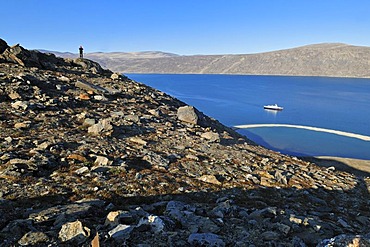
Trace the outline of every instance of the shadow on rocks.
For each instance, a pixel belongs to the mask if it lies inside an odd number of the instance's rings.
[[[74,192],[70,191],[67,195],[43,196],[30,199],[23,198],[0,203],[7,206],[1,207],[2,214],[7,215],[7,222],[3,222],[0,237],[3,241],[2,246],[11,246],[28,232],[44,232],[48,239],[44,246],[49,244],[68,245],[74,242],[61,243],[57,236],[64,224],[79,221],[88,231],[81,246],[89,246],[94,236],[98,233],[101,246],[156,246],[160,245],[175,246],[334,246],[347,246],[352,243],[359,243],[355,246],[368,246],[370,239],[367,235],[370,231],[369,194],[365,179],[358,178],[354,187],[348,190],[317,188],[308,188],[304,189],[259,187],[248,189],[239,187],[212,189],[204,183],[200,191],[148,196],[127,196],[115,194],[109,200],[105,199],[84,200],[72,202],[67,199]]]

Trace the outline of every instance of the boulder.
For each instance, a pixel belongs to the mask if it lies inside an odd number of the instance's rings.
[[[199,118],[196,112],[194,107],[190,106],[184,106],[179,108],[178,107],[177,116],[180,121],[181,121],[192,124],[197,124]]]
[[[94,73],[100,73],[98,74],[105,72],[105,71],[98,63],[88,59],[82,58],[76,58],[78,59],[74,59],[73,62],[74,64],[79,66],[83,68],[86,72],[87,71]]]
[[[63,242],[69,242],[74,243],[79,245],[85,242],[89,236],[90,235],[90,231],[87,227],[83,227],[82,223],[78,220],[73,222],[69,222],[63,225],[59,233],[59,239]]]
[[[37,232],[31,231],[27,233],[18,241],[18,245],[19,244],[23,246],[30,245],[37,245],[49,241],[49,238],[45,233],[41,232]]]
[[[113,238],[116,241],[123,241],[129,238],[132,231],[133,231],[134,227],[130,225],[126,225],[120,224],[119,225],[115,227],[115,228],[108,232],[109,236]]]
[[[75,86],[86,91],[91,91],[97,94],[102,93],[108,93],[108,90],[104,88],[97,85],[95,85],[86,81],[82,80],[78,80],[75,84]]]

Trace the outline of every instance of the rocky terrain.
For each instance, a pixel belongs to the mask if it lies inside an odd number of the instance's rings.
[[[369,62],[370,52],[370,47],[355,46],[338,43],[324,43],[277,51],[254,54],[228,55],[208,55],[186,56],[177,56],[174,54],[156,52],[132,53],[88,53],[86,57],[98,62],[104,67],[115,71],[119,71],[125,73],[168,73],[185,74],[189,73],[194,74],[241,74],[264,75],[318,76],[345,77],[370,78],[370,66]],[[73,54],[58,53],[65,58]]]
[[[0,40],[0,233],[0,246],[249,246],[370,246],[369,178],[338,170],[334,167],[321,167],[314,163],[270,151],[256,145],[237,133],[182,102],[154,89],[133,81],[126,77],[101,68],[99,64],[87,59],[64,59],[35,51],[29,51],[18,45],[9,47],[5,41]]]

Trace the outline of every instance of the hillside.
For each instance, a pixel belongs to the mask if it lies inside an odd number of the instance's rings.
[[[85,56],[98,62],[105,67],[117,72],[130,73],[173,73],[212,74],[242,74],[267,75],[319,76],[348,77],[370,78],[370,47],[355,46],[337,43],[328,43],[305,46],[296,48],[263,53],[256,54],[234,55],[213,55],[179,56],[157,52],[155,56],[149,56],[145,53],[136,53],[135,56],[128,56],[127,53],[90,53]]]
[[[315,163],[280,154],[256,145],[226,126],[164,93],[102,68],[99,64],[88,59],[63,59],[53,55],[25,49],[21,45],[10,46],[0,38],[0,246],[222,246],[320,246],[347,246],[351,242],[365,247],[370,243],[369,178],[331,167],[321,167]]]

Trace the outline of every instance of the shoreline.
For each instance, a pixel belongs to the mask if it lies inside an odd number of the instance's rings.
[[[364,177],[370,177],[370,160],[359,159],[351,158],[347,158],[331,156],[313,156],[311,157],[299,157],[300,159],[311,162],[323,167],[330,167],[332,166],[339,170],[351,173],[357,176]]]
[[[348,137],[359,139],[365,141],[370,141],[370,136],[363,135],[354,133],[336,130],[309,126],[300,125],[282,124],[249,124],[247,125],[238,125],[234,126],[234,128],[239,129],[256,128],[271,127],[281,127],[294,128],[310,130],[314,131],[321,132],[329,133],[338,135]]]
[[[351,173],[357,176],[364,177],[370,177],[370,160],[365,159],[349,158],[340,157],[334,156],[299,156],[300,159],[314,163],[319,166],[324,167],[334,167],[339,170]],[[370,136],[362,135],[354,133],[322,128],[316,127],[299,125],[281,124],[250,124],[246,125],[237,125],[232,127],[235,129],[260,128],[267,127],[285,127],[292,128],[305,129],[313,131],[329,133],[347,137],[359,139],[365,141],[370,141]]]

